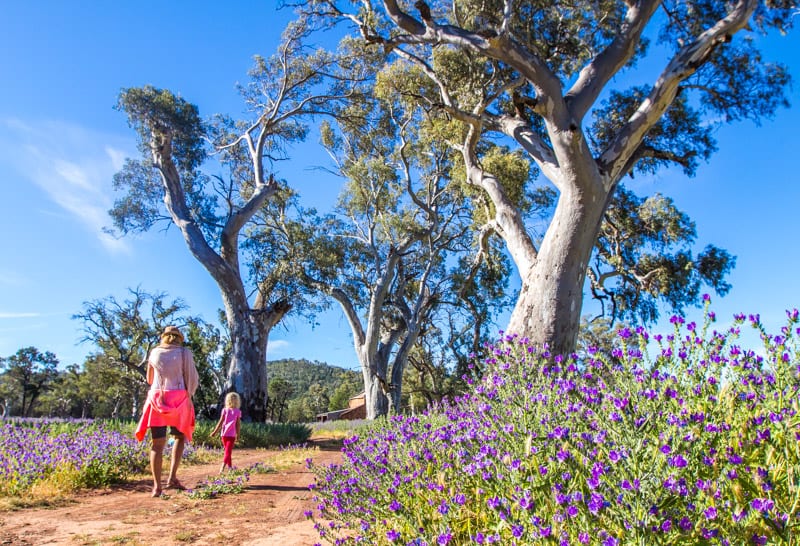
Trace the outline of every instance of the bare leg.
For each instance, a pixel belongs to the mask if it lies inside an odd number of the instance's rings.
[[[172,450],[168,483],[171,486],[181,483],[177,480],[177,472],[184,451],[185,441],[185,437],[175,437],[175,439]]]
[[[152,439],[150,454],[150,463],[153,480],[153,496],[155,497],[161,495],[161,476],[162,472],[163,450],[166,442],[166,438]]]

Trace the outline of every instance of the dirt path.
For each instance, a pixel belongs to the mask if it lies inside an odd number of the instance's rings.
[[[150,498],[151,480],[143,478],[121,486],[78,495],[70,506],[52,509],[30,509],[0,513],[0,545],[30,546],[51,545],[178,545],[307,546],[320,542],[319,536],[303,513],[314,506],[308,485],[314,482],[314,476],[302,462],[282,471],[264,474],[251,474],[247,489],[244,493],[207,500],[194,500],[179,492],[167,490],[168,495],[158,499]],[[215,464],[182,466],[178,476],[187,487],[192,488],[202,481],[217,476],[219,465]],[[266,463],[275,452],[238,448],[234,453],[234,464],[242,469],[260,461]],[[342,460],[338,446],[323,442],[311,457],[316,464],[330,464]]]

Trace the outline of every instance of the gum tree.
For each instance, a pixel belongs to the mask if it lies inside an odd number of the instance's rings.
[[[459,259],[474,252],[474,239],[471,232],[472,218],[469,201],[452,188],[457,182],[450,177],[454,155],[442,138],[439,120],[429,116],[398,94],[389,81],[385,86],[378,80],[372,97],[362,97],[366,102],[348,105],[350,111],[370,112],[367,116],[344,115],[336,128],[326,124],[322,130],[323,142],[334,160],[336,170],[346,181],[333,216],[328,217],[317,247],[324,248],[330,259],[307,271],[309,282],[340,305],[352,331],[354,347],[360,364],[365,388],[367,419],[373,419],[400,409],[404,371],[410,354],[429,326],[432,316],[458,288]]]
[[[161,222],[178,227],[189,251],[214,279],[223,300],[226,324],[231,341],[231,354],[224,391],[237,391],[243,398],[243,414],[247,420],[264,421],[267,409],[266,353],[270,331],[294,306],[302,305],[303,293],[294,276],[285,274],[296,261],[280,227],[286,223],[269,220],[284,217],[291,192],[279,183],[269,169],[276,161],[285,160],[285,147],[306,137],[307,129],[304,120],[325,110],[325,105],[340,98],[333,72],[344,70],[338,57],[320,50],[308,51],[303,42],[310,29],[303,18],[288,26],[277,53],[269,59],[256,57],[250,83],[239,88],[251,117],[238,121],[219,115],[209,121],[202,120],[196,106],[168,90],[148,86],[122,90],[118,104],[139,136],[141,158],[129,159],[114,179],[115,188],[127,192],[110,211],[116,228],[122,233],[144,231]],[[265,246],[248,247],[241,242],[257,237],[273,242],[274,254],[263,255]],[[227,170],[227,175],[207,174],[202,168]]]
[[[173,324],[183,327],[190,319],[180,315],[188,308],[182,300],[165,301],[166,294],[161,292],[152,294],[138,288],[128,290],[129,296],[121,302],[113,296],[101,299],[84,302],[81,312],[74,314],[71,319],[82,321],[83,335],[80,341],[94,344],[110,364],[133,374],[142,380],[146,380],[146,357],[150,350],[158,343],[159,335],[166,326]]]
[[[605,215],[623,176],[677,166],[690,176],[714,150],[713,130],[717,124],[747,119],[757,122],[787,104],[784,93],[790,79],[783,66],[765,61],[757,46],[759,36],[773,30],[788,31],[796,0],[592,1],[554,2],[538,0],[471,0],[399,2],[395,0],[364,0],[355,11],[349,1],[313,0],[303,3],[307,11],[329,21],[352,21],[363,38],[426,76],[427,85],[410,90],[422,103],[439,109],[463,124],[463,134],[454,143],[462,157],[468,183],[491,200],[493,231],[503,239],[522,279],[521,291],[507,328],[559,353],[573,351],[578,333],[586,276]],[[483,145],[490,136],[506,140],[524,152],[558,193],[553,213],[540,238],[533,232],[508,186],[486,167]],[[732,264],[718,254],[715,272],[704,280],[712,282]]]
[[[118,409],[124,403],[126,411],[116,410],[121,415],[136,417],[147,390],[146,377],[146,358],[152,348],[158,343],[160,334],[167,325],[176,325],[182,328],[188,340],[191,332],[197,329],[204,329],[210,334],[214,329],[198,318],[185,315],[187,306],[181,299],[167,301],[165,292],[149,293],[138,287],[128,290],[128,295],[122,302],[113,296],[85,302],[81,311],[71,317],[80,321],[83,334],[81,342],[90,343],[98,349],[85,360],[83,373],[90,376],[99,374],[100,368],[106,368],[113,379],[106,381],[109,386],[103,395],[98,394],[95,398],[111,398]],[[209,354],[192,346],[201,376],[201,383],[208,383],[205,363]],[[77,380],[77,374],[67,374],[67,379],[73,377]],[[98,389],[105,389],[98,380]]]
[[[24,417],[29,417],[33,415],[39,399],[42,395],[52,388],[58,376],[57,368],[59,361],[54,353],[48,351],[42,352],[34,347],[27,347],[19,349],[14,355],[6,357],[0,357],[0,383],[6,383],[9,387],[10,397],[4,401],[3,413],[14,414]],[[8,411],[8,405],[13,409]]]

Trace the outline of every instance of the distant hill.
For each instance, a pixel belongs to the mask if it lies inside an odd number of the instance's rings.
[[[350,398],[363,390],[362,373],[316,361],[312,362],[304,359],[284,359],[267,362],[268,381],[283,380],[291,385],[291,393],[286,397],[270,388],[270,396],[271,406],[269,410],[270,418],[277,421],[306,422],[313,421],[318,413],[346,408]]]
[[[328,388],[329,392],[334,392],[343,383],[361,383],[362,379],[361,373],[343,368],[316,361],[312,362],[304,359],[282,359],[267,362],[267,374],[268,380],[280,378],[290,382],[294,388],[295,397],[307,392],[311,386],[316,383]]]

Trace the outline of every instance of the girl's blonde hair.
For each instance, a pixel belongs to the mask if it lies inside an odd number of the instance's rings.
[[[226,395],[225,400],[225,406],[232,408],[240,408],[241,404],[241,400],[239,395],[235,392],[231,392]]]

